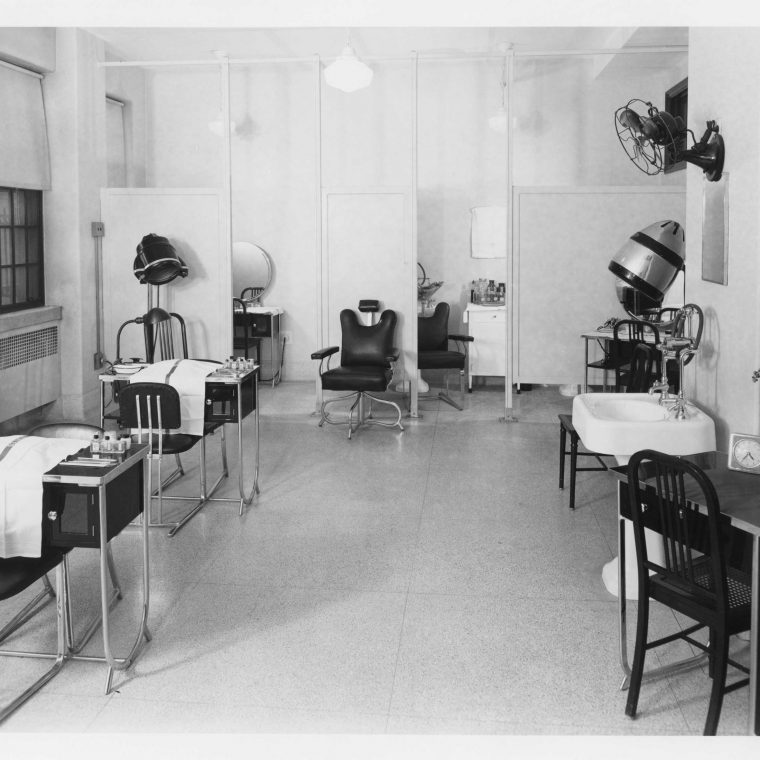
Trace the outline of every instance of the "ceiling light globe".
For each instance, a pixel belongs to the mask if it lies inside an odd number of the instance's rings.
[[[344,92],[352,92],[369,86],[373,78],[373,70],[357,58],[354,48],[349,45],[344,48],[340,56],[324,69],[325,80],[328,85]]]

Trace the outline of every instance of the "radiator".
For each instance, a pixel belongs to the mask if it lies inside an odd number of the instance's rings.
[[[61,392],[61,379],[58,325],[36,327],[0,337],[0,423],[58,399]]]

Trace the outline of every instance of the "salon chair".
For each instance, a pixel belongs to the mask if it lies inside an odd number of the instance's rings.
[[[320,361],[319,373],[322,390],[344,392],[341,396],[324,400],[320,409],[320,428],[324,424],[348,424],[348,439],[362,424],[373,424],[404,429],[401,423],[401,409],[393,402],[373,394],[386,392],[393,376],[393,363],[399,358],[399,350],[393,346],[397,317],[393,310],[385,309],[375,324],[365,325],[360,322],[356,312],[345,308],[340,314],[342,345],[323,348],[311,354],[311,358]],[[328,405],[350,398],[354,399],[349,411],[347,420],[334,420],[326,409]],[[392,421],[374,418],[372,411],[373,402],[392,407],[396,414],[396,419]],[[340,350],[340,366],[330,369],[330,358]],[[357,411],[357,421],[354,427],[354,415]]]
[[[169,536],[173,536],[204,506],[219,483],[228,473],[224,424],[206,424],[203,436],[177,432],[182,425],[180,395],[175,388],[165,383],[133,382],[122,389],[119,399],[121,421],[124,426],[134,430],[140,443],[145,437],[150,447],[148,459],[157,461],[157,485],[155,493],[152,486],[152,467],[148,471],[148,490],[151,495],[151,503],[156,496],[158,504],[157,521],[152,520],[152,509],[148,508],[147,518],[151,527],[170,527]],[[178,456],[194,448],[198,443],[200,447],[199,462],[200,492],[196,495],[166,495],[163,490],[179,477],[185,474]],[[206,481],[206,456],[205,437],[217,428],[221,427],[221,444],[222,472],[215,484],[208,490]],[[198,502],[178,522],[164,522],[163,505],[164,500],[194,501]],[[178,467],[167,480],[162,481],[162,460],[164,455],[175,455]]]
[[[116,340],[116,349],[117,363],[122,361],[121,348],[121,335],[125,327],[132,324],[143,325],[145,359],[149,364],[159,360],[178,358],[188,358],[188,348],[185,321],[179,314],[155,307],[142,316],[126,321],[119,327]]]
[[[467,357],[467,343],[474,341],[472,336],[460,334],[449,334],[448,328],[450,308],[448,303],[439,301],[431,317],[418,316],[418,369],[422,371],[429,370],[457,370],[460,378],[460,405],[453,401],[448,392],[448,376],[447,372],[445,390],[440,391],[437,396],[441,400],[461,411],[463,407],[465,383],[465,371],[468,366]],[[455,342],[457,350],[450,350],[449,341]],[[418,399],[436,398],[436,396],[427,396],[420,395]]]

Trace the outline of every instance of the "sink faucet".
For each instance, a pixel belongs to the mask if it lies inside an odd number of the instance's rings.
[[[654,383],[648,392],[650,396],[656,393],[660,393],[660,397],[659,404],[663,405],[672,398],[669,394],[669,384],[664,377],[661,381]]]

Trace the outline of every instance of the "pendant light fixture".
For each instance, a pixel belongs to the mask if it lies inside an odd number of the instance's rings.
[[[495,114],[488,119],[489,128],[496,132],[503,134],[507,132],[507,118],[506,99],[507,77],[507,51],[511,45],[507,44],[503,44],[501,48],[505,54],[502,66],[500,85],[501,89],[501,103]]]
[[[346,45],[337,59],[325,68],[324,73],[326,83],[330,86],[345,92],[352,92],[369,86],[373,77],[373,70],[359,59],[351,43],[350,34]]]

